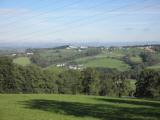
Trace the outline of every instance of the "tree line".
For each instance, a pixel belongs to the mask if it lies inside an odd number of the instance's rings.
[[[145,70],[140,74],[136,84],[136,89],[133,88],[131,82],[132,81],[128,79],[128,73],[126,72],[118,72],[117,70],[107,69],[102,70],[104,69],[87,68],[83,70],[80,71],[76,70],[71,70],[67,69],[60,72],[53,72],[52,70],[48,69],[42,69],[41,67],[34,65],[25,66],[21,66],[14,64],[11,58],[4,57],[0,57],[0,93],[45,93],[68,94],[81,94],[90,95],[113,96],[119,96],[117,97],[126,96],[132,96],[134,95],[138,97],[159,97],[160,95],[160,72],[156,70]]]

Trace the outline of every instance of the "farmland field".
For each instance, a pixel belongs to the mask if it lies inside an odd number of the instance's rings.
[[[160,101],[145,100],[141,99],[122,98],[100,97],[96,96],[70,95],[61,95],[33,94],[0,94],[0,120],[159,120],[160,118]]]

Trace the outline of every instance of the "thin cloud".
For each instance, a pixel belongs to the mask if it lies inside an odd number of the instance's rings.
[[[19,9],[5,8],[0,8],[0,15],[18,15],[22,14],[27,11],[29,10],[23,9]]]

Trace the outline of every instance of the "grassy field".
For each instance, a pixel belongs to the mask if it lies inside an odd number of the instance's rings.
[[[79,95],[75,96],[71,95],[62,95],[32,94],[18,94],[7,94],[9,95],[4,94],[0,94],[0,120],[159,120],[160,118],[160,101],[155,101],[138,99],[120,98],[103,97],[93,96],[85,96]]]
[[[83,65],[87,67],[95,67],[110,68],[114,68],[121,71],[125,71],[125,70],[129,69],[129,65],[126,64],[122,61],[116,59],[108,58],[95,58],[95,59],[84,61]]]
[[[20,65],[25,66],[30,64],[31,62],[29,58],[27,57],[17,57],[19,58],[15,58],[13,62]]]
[[[127,49],[117,49],[110,51],[106,50],[106,53],[108,57],[121,58],[126,55],[129,54],[139,56],[139,54],[143,51],[145,51],[138,48],[129,48]]]
[[[136,57],[132,57],[130,58],[132,62],[137,63],[142,63],[142,58],[139,56],[134,56]]]

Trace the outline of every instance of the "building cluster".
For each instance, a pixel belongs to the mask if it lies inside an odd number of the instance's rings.
[[[83,65],[68,65],[65,63],[61,63],[63,64],[57,64],[56,67],[65,67],[69,69],[78,70],[79,70],[83,69]]]

